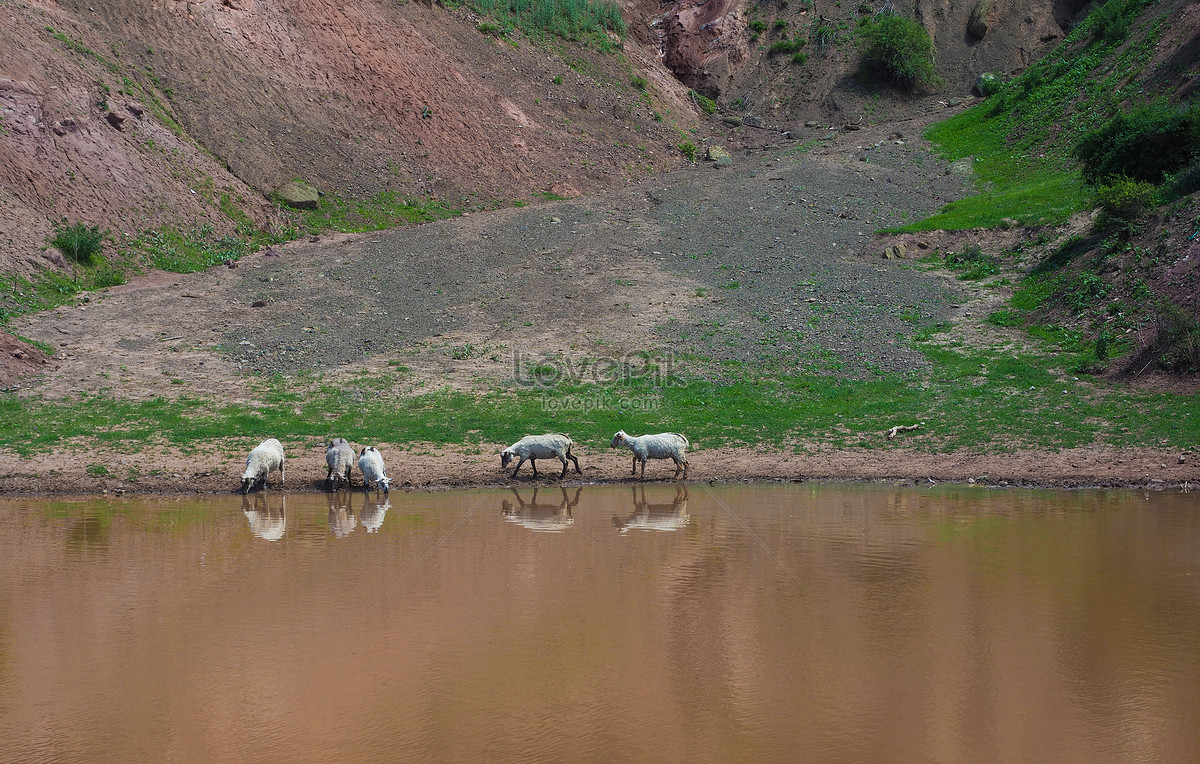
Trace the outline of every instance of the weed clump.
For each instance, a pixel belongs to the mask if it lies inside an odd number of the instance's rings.
[[[1134,230],[1139,220],[1154,210],[1156,205],[1157,189],[1152,183],[1120,177],[1097,187],[1095,196],[1096,204],[1101,210],[1095,224],[1096,230],[1115,230],[1129,232]]]
[[[67,225],[65,220],[55,228],[55,234],[51,242],[71,262],[85,265],[90,264],[95,256],[99,255],[103,244],[104,234],[99,230],[99,226],[89,226],[81,223]]]
[[[689,162],[695,162],[697,150],[695,145],[690,141],[686,141],[678,145],[681,152]]]
[[[861,26],[860,33],[865,45],[861,64],[864,74],[870,78],[883,81],[910,91],[931,90],[941,83],[935,72],[933,43],[929,34],[921,25],[910,19],[895,14],[882,16]]]
[[[1095,184],[1117,175],[1158,185],[1166,177],[1200,160],[1200,102],[1182,106],[1157,101],[1139,108],[1118,114],[1106,123],[1084,134],[1076,144],[1074,152],[1082,164],[1082,175],[1087,182]]]

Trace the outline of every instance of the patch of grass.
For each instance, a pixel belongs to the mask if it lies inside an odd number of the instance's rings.
[[[378,193],[369,199],[360,201],[346,199],[335,194],[330,194],[322,198],[317,209],[298,211],[300,226],[305,232],[316,233],[331,230],[347,233],[371,231],[403,225],[434,221],[458,215],[461,211],[442,202],[404,197],[395,192],[385,191]]]
[[[954,449],[1001,452],[1021,447],[1066,448],[1095,443],[1189,447],[1200,440],[1200,419],[1191,396],[1147,393],[1061,376],[1056,355],[945,347],[930,340],[917,340],[932,368],[916,386],[905,376],[882,373],[869,379],[848,379],[820,374],[779,375],[744,368],[734,381],[718,382],[699,378],[638,376],[610,384],[557,383],[543,389],[440,390],[412,395],[394,393],[389,379],[361,380],[351,387],[270,379],[254,391],[255,405],[234,404],[203,398],[123,400],[96,393],[61,402],[0,396],[0,447],[26,454],[81,437],[110,447],[136,449],[158,444],[186,448],[260,438],[264,420],[285,443],[323,437],[332,429],[355,441],[423,441],[443,445],[508,442],[513,431],[569,431],[579,442],[602,448],[617,428],[650,430],[667,420],[701,446],[783,444],[802,440],[833,447],[865,444],[886,447],[881,434],[888,422],[918,420],[928,422],[920,437],[905,440],[905,447],[936,452]],[[545,403],[573,398],[605,402],[599,407],[563,409]],[[1136,410],[1137,432],[1122,432],[1122,424]],[[1076,349],[1086,345],[1062,335],[1057,340]]]
[[[82,223],[68,224],[64,220],[55,227],[55,234],[50,242],[70,261],[77,264],[90,264],[100,253],[105,235],[99,230],[99,226],[88,226]]]
[[[216,236],[212,226],[208,224],[185,231],[167,227],[145,233],[131,243],[131,249],[142,252],[154,268],[177,273],[189,273],[201,271],[231,260],[236,260],[253,249],[250,242],[234,235]]]
[[[534,40],[557,38],[578,43],[602,52],[611,52],[616,48],[608,33],[623,37],[627,30],[618,6],[609,0],[467,0],[467,5],[484,15],[494,19],[501,27],[518,29],[526,36]]]
[[[693,90],[688,93],[700,110],[707,114],[711,115],[715,113],[717,109],[716,102],[712,99]]]
[[[678,148],[688,161],[693,163],[696,161],[697,149],[694,143],[690,141],[686,141],[681,143],[680,143]]]
[[[864,45],[861,68],[870,79],[888,83],[909,91],[932,90],[941,83],[935,72],[932,39],[922,25],[911,19],[895,14],[886,14],[870,20],[865,19],[858,31]]]

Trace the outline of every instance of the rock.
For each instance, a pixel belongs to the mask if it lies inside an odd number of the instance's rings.
[[[113,127],[119,130],[123,130],[123,125],[126,118],[112,111],[105,113],[105,120]]]
[[[718,146],[708,146],[705,152],[705,158],[710,161],[714,162],[717,167],[723,167],[732,164],[732,157],[726,149]]]
[[[1001,83],[1000,79],[995,73],[986,72],[979,75],[972,87],[972,93],[981,97],[986,97],[997,91]]]
[[[883,258],[889,260],[898,259],[902,259],[906,256],[907,252],[906,246],[903,244],[896,244],[885,249],[883,253]]]
[[[843,130],[847,132],[856,131],[862,129],[862,125],[858,123],[845,123],[843,126]]]
[[[145,109],[139,102],[131,102],[126,105],[126,109],[136,117],[140,118],[143,116]]]
[[[978,0],[970,13],[967,25],[967,30],[972,36],[978,40],[983,39],[989,29],[988,16],[991,10],[992,0]]]
[[[721,120],[726,124],[732,126],[741,126],[743,122],[742,117],[735,115],[725,115]]]
[[[301,180],[292,180],[283,184],[276,189],[275,194],[286,206],[297,209],[317,209],[319,200],[319,193],[316,188]]]
[[[952,107],[956,107],[962,105],[964,99],[958,98],[951,98],[948,102],[948,106]]]
[[[752,115],[746,115],[743,119],[743,124],[747,126],[756,127],[761,126],[762,122],[760,118],[756,116]]]
[[[819,123],[815,121],[810,120],[805,122],[805,127],[810,129],[819,127]]]

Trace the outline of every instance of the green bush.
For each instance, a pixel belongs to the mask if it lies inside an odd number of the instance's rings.
[[[1148,213],[1155,209],[1157,192],[1155,186],[1146,182],[1123,177],[1113,179],[1111,183],[1099,186],[1096,190],[1095,202],[1101,211],[1096,222],[1097,229],[1104,230],[1113,228],[1127,230]]]
[[[701,110],[705,113],[710,115],[716,113],[716,104],[714,100],[693,90],[690,95]]]
[[[1127,38],[1134,22],[1141,11],[1150,4],[1151,0],[1108,0],[1103,5],[1092,10],[1085,21],[1088,25],[1091,36],[1102,43],[1112,45],[1119,44]]]
[[[554,37],[583,43],[603,51],[611,50],[612,44],[607,36],[608,31],[624,37],[626,27],[617,5],[609,0],[541,0],[469,0],[468,5],[485,15],[491,16],[504,28],[517,28],[530,37],[536,39]]]
[[[935,72],[933,42],[927,31],[915,21],[896,15],[885,15],[863,25],[859,32],[865,44],[861,65],[864,72],[870,78],[887,82],[910,91],[932,89],[941,83]]]
[[[638,76],[632,76],[630,83],[633,88],[640,91],[645,91],[648,86],[648,82],[645,78]]]
[[[690,162],[696,162],[697,147],[689,140],[679,144],[679,149]]]
[[[55,228],[55,235],[51,242],[66,258],[74,263],[85,264],[91,263],[94,257],[100,253],[104,237],[98,226],[87,226],[81,223],[67,226],[65,220]]]
[[[1164,177],[1196,162],[1200,157],[1200,102],[1184,106],[1172,105],[1163,100],[1119,114],[1100,127],[1085,133],[1076,144],[1074,152],[1082,164],[1082,175],[1089,183],[1096,184],[1116,175],[1157,184],[1163,181]]]
[[[800,36],[790,40],[786,39],[781,39],[776,41],[771,44],[768,50],[768,55],[785,54],[794,54],[799,52],[806,44],[806,40]]]
[[[748,28],[753,32],[757,33],[761,33],[766,30],[767,26],[763,20],[759,19],[754,19],[748,24]]]

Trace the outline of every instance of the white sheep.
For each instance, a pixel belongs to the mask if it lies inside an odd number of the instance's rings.
[[[531,462],[534,477],[537,478],[536,459],[558,458],[562,463],[563,467],[560,479],[566,476],[569,467],[568,460],[573,462],[577,473],[582,474],[578,460],[571,452],[573,442],[568,436],[561,434],[543,434],[524,437],[501,452],[501,469],[506,469],[513,458],[520,457],[511,477],[515,478],[520,467],[527,458]]]
[[[281,444],[277,439],[268,438],[251,450],[247,458],[247,466],[242,478],[242,493],[246,494],[253,487],[265,488],[270,471],[279,470],[281,477],[280,484],[285,483],[285,453]]]
[[[326,460],[328,468],[327,479],[328,490],[337,490],[344,480],[347,487],[352,485],[351,477],[355,459],[355,453],[349,443],[343,438],[338,437],[331,440],[327,445]]]
[[[663,433],[651,435],[631,436],[622,431],[617,431],[611,443],[611,448],[626,447],[633,453],[633,475],[637,475],[639,461],[641,465],[641,478],[643,478],[647,459],[672,459],[676,465],[675,479],[679,477],[681,468],[685,480],[689,466],[686,456],[686,450],[690,443],[684,435],[676,433]]]
[[[369,490],[372,483],[377,483],[382,489],[385,494],[389,492],[390,480],[386,475],[384,461],[380,452],[373,446],[369,446],[362,449],[359,456],[358,465],[364,479],[364,491]]]

